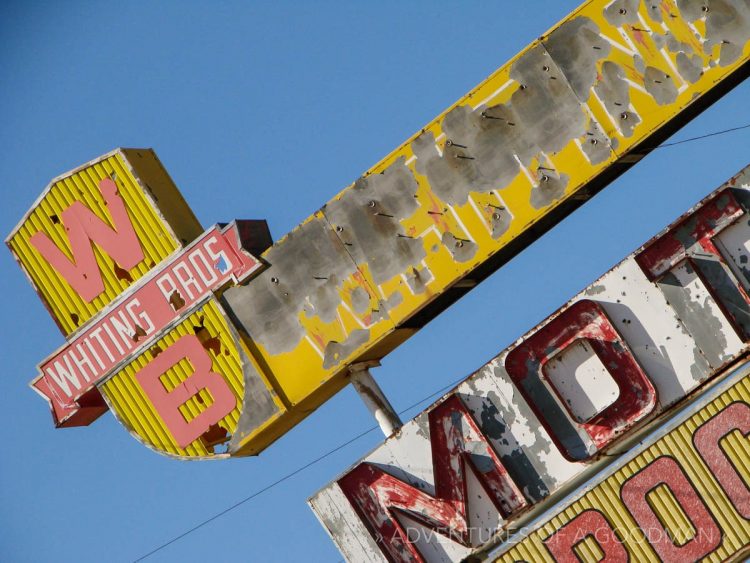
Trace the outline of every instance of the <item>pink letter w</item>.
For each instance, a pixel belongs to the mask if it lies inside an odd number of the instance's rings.
[[[117,186],[113,180],[106,178],[98,183],[105,205],[112,219],[113,229],[78,200],[62,212],[62,222],[67,233],[73,257],[73,262],[59,249],[45,233],[37,232],[30,238],[30,242],[51,266],[64,278],[83,300],[90,302],[104,291],[104,283],[95,258],[92,242],[96,242],[120,267],[128,270],[134,267],[144,259],[144,254],[123,202],[117,192]]]

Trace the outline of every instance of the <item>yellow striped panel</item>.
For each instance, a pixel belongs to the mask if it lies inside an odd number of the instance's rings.
[[[692,437],[697,428],[734,402],[750,402],[750,377],[747,376],[679,426],[671,431],[623,467],[499,557],[496,561],[507,563],[518,561],[550,562],[554,560],[542,541],[587,509],[596,509],[604,514],[614,530],[618,530],[632,562],[659,562],[658,558],[620,498],[621,487],[628,479],[659,457],[670,456],[678,462],[722,531],[721,545],[701,561],[712,562],[727,561],[750,546],[750,523],[739,514],[698,454],[693,444]],[[660,485],[646,498],[678,546],[693,538],[695,531],[686,514],[679,507],[668,488]],[[750,439],[735,430],[722,440],[721,446],[746,483],[750,485]],[[579,543],[576,550],[583,563],[600,561],[601,549],[592,541]]]
[[[238,347],[243,346],[235,336],[216,301],[212,299],[192,313],[132,362],[103,384],[98,387],[116,416],[136,437],[147,445],[163,453],[186,457],[200,457],[213,455],[215,451],[199,438],[183,449],[179,447],[135,378],[136,373],[144,367],[160,352],[185,335],[194,334],[202,341],[212,361],[212,370],[223,377],[237,399],[237,407],[217,424],[231,435],[238,423],[244,392],[243,365]],[[188,361],[182,361],[166,372],[160,379],[170,391],[194,373]],[[185,403],[180,410],[187,420],[194,418],[211,403],[210,394],[204,389]],[[249,357],[246,349],[244,356]]]
[[[184,202],[165,171],[149,177],[141,177],[135,173],[125,150],[117,150],[54,180],[6,241],[64,335],[69,335],[104,308],[133,283],[201,231],[200,225],[191,212],[181,214],[182,225],[169,225],[164,218],[164,208],[174,205],[183,209]],[[72,255],[67,235],[60,214],[77,200],[81,202],[104,221],[112,225],[98,186],[101,179],[112,178],[116,183],[145,255],[144,260],[128,272],[131,281],[116,273],[115,262],[94,243],[93,248],[104,281],[105,291],[89,303],[85,302],[28,241],[38,231],[44,232],[72,260]],[[143,161],[158,160],[151,150],[138,150],[132,156]],[[150,188],[152,184],[159,189],[158,203]]]

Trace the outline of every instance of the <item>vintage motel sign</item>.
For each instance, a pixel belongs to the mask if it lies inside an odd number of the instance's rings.
[[[724,560],[750,548],[750,271],[750,165],[664,231],[637,250],[413,420],[310,499],[311,506],[347,560],[453,562],[466,560],[536,561],[671,561]],[[675,423],[664,422],[684,406]],[[632,448],[648,434],[647,443]]]
[[[266,249],[256,241],[255,255],[267,267],[229,287],[201,287],[203,301],[188,318],[183,307],[178,310],[181,321],[136,359],[93,384],[126,426],[155,450],[184,457],[257,454],[348,383],[351,365],[380,359],[540,235],[651,150],[660,141],[747,75],[750,56],[750,18],[746,4],[715,0],[706,3],[669,0],[654,2],[590,0],[521,52],[293,230]],[[120,163],[117,177],[142,193],[122,201],[136,234],[118,229],[124,216],[116,200],[103,204],[109,184],[96,184],[113,172],[105,166],[95,174],[85,168],[54,184],[7,241],[67,337],[77,329],[87,334],[64,355],[45,362],[35,388],[68,402],[78,396],[72,370],[82,388],[110,358],[103,349],[90,353],[98,327],[86,324],[133,284],[137,285],[154,268],[169,267],[162,261],[201,234],[184,203],[171,204],[154,186]],[[179,440],[154,405],[154,397],[181,412],[170,423],[193,428]],[[61,408],[97,416],[104,407],[95,392]],[[212,422],[231,402],[227,393],[218,401],[211,389],[219,382],[218,373],[236,398],[236,408],[218,422]],[[208,350],[211,366],[193,354],[198,348],[190,333],[205,344],[217,337],[223,345]],[[128,333],[122,321],[105,321],[100,335]],[[162,377],[149,363],[184,358]],[[137,333],[139,307],[132,302],[124,313]],[[132,160],[132,152],[123,151],[101,162]],[[198,281],[197,272],[175,264],[175,271]],[[182,296],[193,283],[172,277]],[[176,344],[183,354],[157,355]],[[103,278],[91,277],[96,262]],[[150,165],[153,173],[165,175],[158,165]],[[78,187],[85,175],[92,184]],[[186,445],[201,428],[205,433]],[[140,242],[143,260],[133,240]]]

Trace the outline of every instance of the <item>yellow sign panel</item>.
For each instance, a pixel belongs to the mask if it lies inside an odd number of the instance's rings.
[[[144,444],[162,453],[177,457],[191,457],[222,456],[226,451],[227,442],[234,433],[241,415],[242,400],[245,394],[245,377],[247,372],[260,373],[259,369],[213,297],[211,298],[153,344],[140,356],[100,386],[100,390],[118,419]],[[215,390],[229,389],[229,393],[224,399],[230,403],[213,417],[210,410],[217,404],[217,392],[208,385],[195,385],[196,392],[190,390],[160,411],[154,406],[160,404],[159,398],[148,394],[148,384],[144,384],[143,378],[146,369],[157,369],[155,376],[165,395],[173,394],[181,386],[190,385],[191,378],[207,373],[214,373],[225,383]],[[171,407],[171,414],[183,418],[187,426],[195,425],[197,431],[190,433],[190,427],[184,443],[180,443],[173,430],[164,423],[164,416],[170,413]],[[267,393],[267,420],[272,421],[283,413],[283,407],[276,396],[264,388],[254,389],[257,403],[262,403],[260,394]],[[170,353],[174,354],[163,366],[154,366],[155,361]],[[260,426],[252,437],[257,439],[266,428]],[[198,421],[201,416],[211,420]]]
[[[725,561],[750,549],[750,376],[746,375],[736,383],[632,459],[594,486],[590,486],[574,501],[534,529],[523,539],[512,538],[496,560],[508,563],[522,561],[536,562],[599,561],[606,557],[606,561]]]
[[[157,264],[200,234],[203,230],[152,150],[145,149],[118,149],[53,180],[21,222],[5,241],[27,275],[64,335],[70,335],[105,307]],[[105,179],[112,180],[114,188],[111,194],[103,193],[100,183]],[[120,201],[125,212],[118,215]],[[119,264],[113,256],[122,257]]]
[[[741,14],[706,12],[680,2],[637,3],[590,0],[485,80],[262,255],[269,266],[253,283],[228,290],[224,297],[290,407],[312,410],[348,382],[349,365],[384,356],[559,219],[648,152],[665,135],[705,104],[710,90],[726,88],[746,72],[750,51],[750,22]]]

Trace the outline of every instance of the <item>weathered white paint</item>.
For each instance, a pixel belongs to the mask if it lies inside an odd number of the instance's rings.
[[[619,388],[596,353],[586,343],[581,341],[558,354],[546,367],[545,373],[559,393],[563,403],[567,404],[572,416],[581,423],[590,420],[594,415],[615,402],[619,395]]]
[[[687,259],[675,265],[661,277],[651,282],[636,260],[646,244],[576,296],[569,303],[469,377],[445,397],[458,396],[527,499],[536,514],[599,473],[619,456],[618,441],[610,447],[607,455],[580,462],[569,461],[560,453],[549,433],[503,367],[507,354],[569,308],[572,304],[585,299],[597,302],[654,386],[659,402],[640,427],[629,433],[628,443],[659,425],[659,415],[726,368],[737,358],[750,353],[750,343],[743,342],[723,311]],[[545,385],[559,405],[566,406],[570,419],[585,420],[607,408],[620,394],[608,371],[585,340],[579,340],[560,352],[545,367]],[[521,510],[504,520],[471,470],[467,470],[468,512],[472,530],[471,545],[465,546],[399,515],[402,527],[422,531],[414,534],[415,545],[424,561],[459,561],[488,539],[491,532],[514,528],[528,510]],[[429,423],[430,412],[441,400],[411,421],[361,461],[375,464],[400,480],[434,496],[436,491]],[[381,555],[369,532],[336,480],[309,501],[348,561],[380,560]],[[750,253],[750,224],[747,211],[713,239],[742,286],[748,287],[744,275]],[[728,184],[736,190],[741,187],[750,194],[747,169]],[[718,190],[688,214],[696,213],[725,191]],[[651,242],[665,237],[668,230]],[[352,535],[363,534],[356,542]]]

